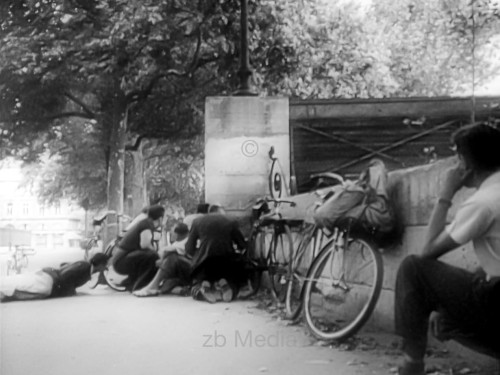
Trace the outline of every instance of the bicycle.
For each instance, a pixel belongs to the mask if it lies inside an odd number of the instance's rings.
[[[29,262],[28,255],[35,255],[35,250],[24,245],[15,245],[12,253],[10,257],[7,262],[7,275],[17,274],[21,273],[23,268],[27,268]]]
[[[295,202],[282,199],[290,196],[290,190],[285,178],[283,170],[275,153],[274,147],[271,147],[268,154],[272,162],[268,178],[269,190],[271,197],[262,199],[254,207],[249,256],[261,271],[267,270],[270,278],[273,295],[280,302],[285,302],[285,309],[288,318],[294,320],[298,318],[302,309],[302,291],[305,275],[314,257],[321,245],[324,235],[321,229],[305,220],[295,219],[284,219],[277,209],[274,213],[269,214],[268,202],[274,202],[276,208],[281,203],[288,203],[294,208]],[[332,186],[344,185],[344,179],[338,174],[328,172],[311,175],[310,185],[316,189],[314,193],[320,198],[326,199],[333,193]],[[266,252],[266,243],[263,231],[264,227],[271,228],[266,230],[274,234],[267,242],[268,249]],[[296,252],[293,248],[297,238],[299,244]],[[285,240],[290,250],[285,252],[284,247]],[[256,274],[258,280],[261,274]],[[308,249],[312,243],[312,250]],[[278,248],[278,243],[282,244]]]
[[[344,339],[356,333],[364,324],[373,312],[381,291],[383,279],[383,264],[380,252],[373,242],[371,235],[364,230],[360,230],[353,222],[343,223],[331,232],[320,228],[311,221],[304,220],[295,233],[298,244],[290,259],[286,282],[287,288],[285,307],[287,317],[295,321],[303,314],[308,328],[315,337],[326,340]],[[278,171],[279,165],[274,157],[274,148],[268,153],[273,162],[269,182],[271,195],[280,197],[287,196],[289,189],[284,184],[285,178]],[[344,185],[345,182],[341,176],[333,173],[311,175],[310,188],[315,189],[326,186]],[[329,198],[325,195],[321,201],[325,201]]]
[[[267,272],[271,286],[271,290],[274,298],[278,303],[283,303],[285,300],[291,261],[293,254],[293,240],[290,226],[298,225],[296,221],[284,219],[280,215],[278,206],[284,203],[293,206],[294,202],[266,197],[258,201],[253,210],[253,215],[254,219],[248,243],[249,245],[246,252],[247,261],[250,265],[252,273],[251,282],[254,295],[260,288],[263,272]],[[275,203],[275,210],[271,211],[268,205],[269,201]]]
[[[131,220],[129,216],[122,214],[117,214],[113,211],[108,211],[99,218],[93,220],[92,224],[94,228],[93,234],[91,238],[89,238],[84,249],[85,251],[84,260],[89,261],[91,257],[90,250],[97,246],[100,239],[99,233],[102,226],[109,214],[116,214],[117,225],[120,230],[124,218],[127,222]],[[102,271],[98,275],[93,284],[88,286],[92,289],[96,288],[99,285],[106,285],[116,291],[122,292],[126,290],[126,286],[119,285],[124,276],[118,274],[114,269],[110,263],[108,266]],[[113,251],[123,236],[123,232],[119,230],[117,237],[109,242],[102,252],[110,259],[113,255]]]
[[[335,228],[330,238],[313,261],[307,273],[302,293],[303,312],[308,329],[316,338],[324,340],[338,340],[347,338],[358,332],[372,314],[381,292],[383,279],[383,263],[380,251],[365,231],[355,230],[355,224],[349,221],[346,225]]]
[[[306,273],[314,258],[321,248],[325,235],[322,229],[315,225],[313,221],[306,219],[302,221],[295,219],[290,227],[298,240],[297,250],[292,252],[291,262],[289,262],[289,268],[286,281],[287,289],[285,299],[285,309],[287,318],[294,321],[298,319],[302,310],[302,289]],[[335,194],[335,186],[343,186],[345,182],[342,176],[338,174],[330,172],[324,172],[311,175],[309,180],[305,185],[311,190],[323,201],[327,199],[333,194]],[[269,156],[272,162],[268,179],[269,189],[270,193],[273,198],[290,197],[290,188],[285,182],[284,173],[278,159],[275,155],[274,146],[269,151]]]

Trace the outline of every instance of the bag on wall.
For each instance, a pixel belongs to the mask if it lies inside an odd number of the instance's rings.
[[[356,182],[347,183],[338,193],[328,199],[315,211],[314,219],[317,224],[330,230],[337,226],[341,226],[345,223],[353,224],[359,227],[377,237],[394,232],[396,221],[393,209],[389,201],[387,188],[388,178],[386,167],[382,161],[374,159],[366,170],[362,173]]]

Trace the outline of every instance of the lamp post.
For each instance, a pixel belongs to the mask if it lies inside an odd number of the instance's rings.
[[[247,0],[240,0],[241,8],[240,27],[241,31],[240,42],[240,67],[238,71],[239,82],[238,89],[234,93],[234,95],[239,96],[256,96],[257,94],[251,89],[250,79],[252,75],[252,72],[249,61],[248,48],[248,21]]]

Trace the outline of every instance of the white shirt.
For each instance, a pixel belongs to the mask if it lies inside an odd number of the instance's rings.
[[[446,230],[452,239],[457,243],[462,245],[470,241],[473,242],[474,249],[480,264],[489,277],[495,277],[500,276],[500,171],[491,175],[482,183],[477,191],[459,207],[458,211],[453,221]]]
[[[180,241],[175,241],[171,244],[165,247],[165,248],[161,251],[165,253],[170,252],[176,252],[180,255],[186,255],[185,250],[185,246],[187,242],[188,238],[186,236],[186,238]]]

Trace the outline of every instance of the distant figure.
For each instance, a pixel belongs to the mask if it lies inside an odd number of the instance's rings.
[[[244,237],[239,228],[237,221],[226,216],[224,209],[216,204],[209,208],[209,213],[194,220],[186,245],[186,254],[193,258],[191,276],[193,280],[192,294],[195,299],[202,300],[212,303],[222,300],[228,302],[232,300],[235,291],[248,280],[244,265],[239,254],[235,253],[234,244],[240,249],[244,249],[246,245]]]
[[[177,286],[186,287],[190,285],[191,261],[186,257],[185,248],[189,231],[187,225],[183,223],[177,223],[174,229],[175,237],[173,243],[160,251],[160,258],[156,263],[159,268],[154,278],[148,285],[141,289],[134,292],[133,294],[138,297],[143,297],[156,296],[160,294],[166,294],[170,292]]]
[[[152,279],[156,272],[156,262],[158,258],[154,241],[154,235],[155,229],[161,225],[165,210],[162,206],[156,205],[149,207],[147,216],[144,220],[139,221],[126,232],[113,253],[111,262],[116,272],[127,277],[122,283],[128,290],[132,292],[141,288],[148,284]]]
[[[4,302],[11,301],[29,300],[51,298],[72,296],[76,294],[76,289],[82,286],[90,280],[93,273],[100,272],[106,268],[108,257],[101,253],[96,253],[89,262],[83,261],[79,261],[72,263],[64,263],[57,269],[48,267],[33,273],[19,274],[5,277],[0,280],[0,301]]]

